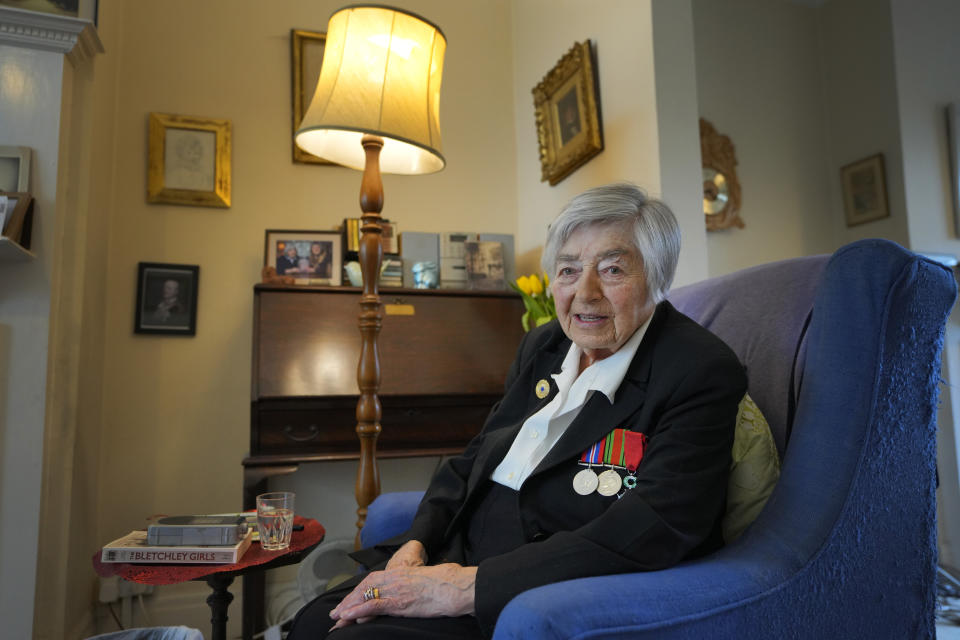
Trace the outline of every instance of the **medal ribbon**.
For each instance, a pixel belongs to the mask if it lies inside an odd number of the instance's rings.
[[[587,464],[601,464],[601,456],[603,449],[602,445],[605,441],[601,440],[594,444],[589,449],[585,450],[580,459],[581,462]]]
[[[645,434],[631,431],[625,431],[623,435],[626,441],[625,450],[626,448],[625,462],[625,466],[632,475],[635,472],[643,456],[647,439]]]
[[[609,466],[613,467],[626,468],[630,471],[634,472],[643,456],[646,440],[646,435],[621,428],[616,429],[584,451],[580,458],[580,462],[584,464]]]

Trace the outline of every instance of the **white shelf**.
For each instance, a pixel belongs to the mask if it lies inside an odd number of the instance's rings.
[[[4,236],[0,236],[0,263],[26,262],[35,259],[36,255],[24,248],[14,241]]]
[[[104,49],[94,26],[89,20],[68,17],[8,7],[0,7],[0,45],[8,45],[63,53],[76,64],[80,63],[91,58],[98,53],[103,53]]]

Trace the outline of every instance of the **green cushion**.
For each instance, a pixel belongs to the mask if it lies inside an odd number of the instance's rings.
[[[722,523],[723,537],[728,544],[737,539],[759,514],[778,480],[780,473],[780,464],[775,444],[768,423],[748,393],[740,403],[736,424],[735,438],[732,453],[732,462],[728,486],[727,507]]]

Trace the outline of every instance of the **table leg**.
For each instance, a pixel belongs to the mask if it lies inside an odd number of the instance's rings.
[[[213,590],[212,594],[207,598],[207,602],[210,607],[212,615],[211,619],[212,631],[211,640],[227,640],[226,625],[228,619],[227,610],[234,597],[228,589],[235,577],[231,574],[215,574],[207,576],[206,581]]]
[[[265,571],[254,571],[243,576],[242,600],[242,640],[251,640],[255,632],[265,629],[265,609],[264,605],[265,593]]]

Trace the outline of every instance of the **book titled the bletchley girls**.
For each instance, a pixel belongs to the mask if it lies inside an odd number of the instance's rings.
[[[231,546],[150,546],[147,541],[147,531],[134,531],[102,547],[101,562],[108,563],[207,564],[231,564],[239,562],[252,543],[253,533],[251,529],[239,542]]]

